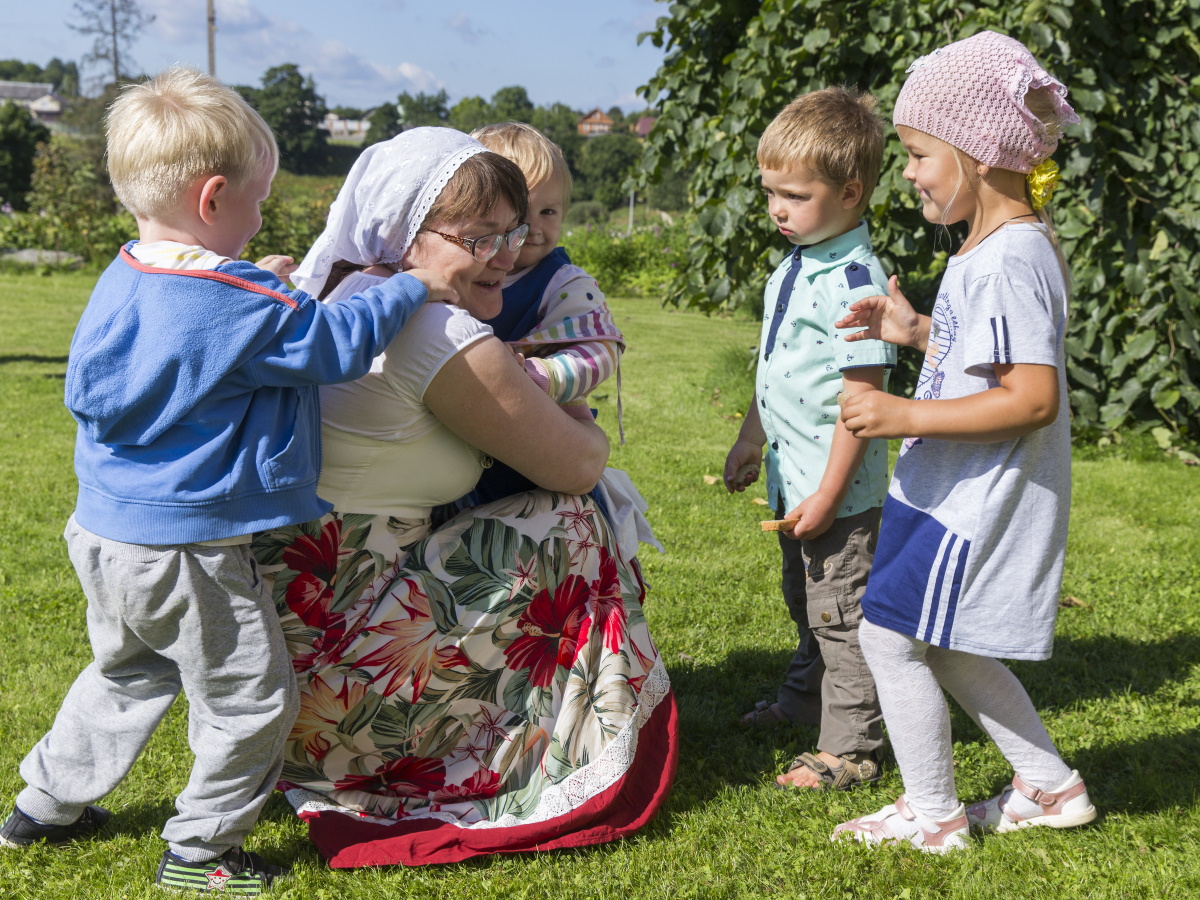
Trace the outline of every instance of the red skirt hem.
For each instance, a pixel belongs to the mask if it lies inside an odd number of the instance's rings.
[[[330,811],[306,813],[310,840],[333,869],[391,865],[413,866],[459,862],[476,856],[580,847],[609,842],[635,833],[650,821],[668,795],[678,760],[678,712],[673,693],[668,692],[639,732],[637,749],[630,769],[617,782],[567,814],[541,822],[506,827],[467,828],[433,819],[422,818],[381,825]]]

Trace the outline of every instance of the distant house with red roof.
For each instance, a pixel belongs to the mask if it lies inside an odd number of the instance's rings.
[[[577,129],[580,134],[590,137],[610,133],[613,125],[613,119],[607,115],[598,107],[580,118],[577,123]]]
[[[635,135],[640,139],[645,139],[658,119],[650,116],[643,116],[638,118],[633,130]]]

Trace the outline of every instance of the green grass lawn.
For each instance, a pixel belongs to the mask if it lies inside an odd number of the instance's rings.
[[[650,504],[650,517],[668,553],[643,555],[650,591],[647,614],[675,686],[681,712],[682,754],[673,794],[652,825],[630,840],[586,850],[490,859],[428,869],[327,870],[280,796],[271,801],[249,845],[274,861],[294,863],[294,875],[273,896],[297,898],[685,898],[760,897],[910,900],[937,898],[1200,898],[1200,775],[1200,558],[1196,537],[1200,472],[1175,463],[1105,459],[1076,463],[1070,544],[1056,651],[1050,662],[1014,664],[1069,763],[1082,769],[1102,817],[1094,827],[1059,833],[1044,828],[977,841],[971,851],[935,859],[910,851],[834,846],[827,839],[833,824],[890,802],[901,788],[893,768],[878,787],[835,796],[775,790],[772,777],[797,753],[811,748],[815,734],[800,727],[757,733],[739,728],[739,715],[772,694],[795,635],[778,591],[779,565],[775,539],[757,528],[769,512],[748,493],[731,497],[703,476],[718,475],[752,388],[744,351],[758,340],[754,322],[662,310],[653,300],[612,302],[630,346],[623,365],[626,446],[613,448],[612,464],[629,471]],[[0,516],[0,615],[5,631],[0,666],[0,802],[6,815],[21,784],[17,764],[49,726],[69,683],[90,658],[84,623],[84,602],[59,535],[73,505],[72,423],[60,400],[70,334],[95,276],[0,276]],[[178,703],[124,784],[105,802],[116,814],[103,839],[62,850],[0,851],[0,898],[161,897],[151,881],[163,846],[157,835],[189,770],[183,702]],[[966,716],[955,710],[954,723],[960,794],[969,802],[993,794],[1011,777],[1002,759]],[[601,422],[615,432],[615,387],[600,389]]]

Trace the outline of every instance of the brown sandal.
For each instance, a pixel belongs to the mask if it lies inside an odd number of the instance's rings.
[[[845,791],[859,786],[876,782],[882,777],[882,770],[876,752],[847,754],[839,757],[842,762],[839,766],[831,767],[814,754],[806,752],[796,757],[789,768],[788,773],[800,768],[806,768],[816,774],[820,782],[819,789]],[[791,786],[776,783],[776,787],[786,788]]]
[[[752,728],[763,729],[772,728],[791,723],[791,719],[784,714],[778,704],[766,700],[758,702],[752,711],[742,716],[741,723]]]

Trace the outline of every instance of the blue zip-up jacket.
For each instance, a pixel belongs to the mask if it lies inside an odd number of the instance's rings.
[[[128,253],[129,243],[101,276],[76,330],[67,367],[64,401],[78,423],[75,464],[79,487],[75,519],[82,527],[108,539],[137,544],[179,544],[224,538],[314,519],[331,508],[315,494],[320,465],[320,415],[317,385],[360,378],[428,296],[422,283],[403,274],[335,304],[322,304],[303,291],[287,289],[273,274],[242,260],[210,270],[170,270],[145,266]]]

